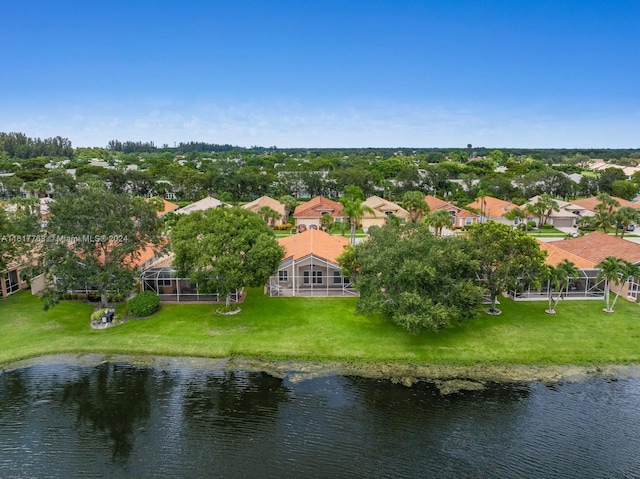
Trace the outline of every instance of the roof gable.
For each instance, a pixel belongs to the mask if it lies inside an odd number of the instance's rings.
[[[328,199],[322,196],[318,196],[310,200],[297,206],[294,213],[294,218],[303,217],[321,217],[324,212],[328,213],[335,217],[344,217],[343,206],[341,203]]]
[[[388,214],[392,214],[400,218],[408,218],[409,214],[407,211],[397,204],[377,196],[372,196],[366,199],[362,204],[369,207],[374,210],[374,214],[365,211],[364,218],[370,218],[374,217],[379,218],[386,218]]]
[[[266,206],[271,208],[280,214],[284,217],[286,208],[285,205],[274,199],[268,196],[263,196],[259,198],[242,206],[242,208],[252,211],[256,212],[262,207]]]
[[[501,217],[509,211],[515,209],[519,209],[519,206],[512,203],[488,196],[476,199],[473,203],[468,205],[469,208],[473,208],[483,212],[484,216],[489,217]]]

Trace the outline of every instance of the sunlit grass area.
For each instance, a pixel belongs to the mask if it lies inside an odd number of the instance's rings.
[[[0,302],[0,364],[24,358],[57,353],[109,353],[215,357],[242,356],[320,360],[398,361],[407,363],[492,364],[563,364],[640,363],[640,306],[622,299],[617,302],[615,314],[602,313],[603,301],[563,301],[558,306],[556,315],[545,315],[546,302],[516,302],[501,298],[502,315],[493,317],[480,312],[477,319],[459,327],[435,333],[412,334],[381,318],[355,314],[356,298],[271,298],[264,296],[261,289],[250,289],[240,314],[228,316],[215,314],[216,305],[163,305],[159,313],[144,320],[129,320],[124,324],[104,330],[91,330],[88,320],[94,306],[79,302],[65,301],[45,313],[39,299],[28,292],[20,292]]]

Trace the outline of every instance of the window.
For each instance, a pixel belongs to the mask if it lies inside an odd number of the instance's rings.
[[[279,270],[278,273],[278,280],[281,282],[287,282],[288,280],[288,271],[286,270]]]
[[[344,279],[341,274],[341,272],[336,270],[337,271],[333,271],[333,284],[339,284],[339,285],[343,284],[344,280]]]
[[[472,218],[468,218],[465,220],[465,224],[467,225],[471,225],[473,224],[473,220]]]
[[[323,284],[323,271],[304,271],[303,274],[303,283],[305,284],[309,284],[311,279],[312,284]]]

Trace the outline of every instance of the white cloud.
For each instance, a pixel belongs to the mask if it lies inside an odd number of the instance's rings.
[[[483,105],[421,106],[392,104],[352,105],[309,107],[299,103],[283,101],[271,104],[246,103],[224,104],[204,103],[192,106],[178,105],[169,101],[158,101],[149,106],[117,104],[97,105],[65,105],[40,113],[0,112],[0,131],[21,131],[32,137],[64,136],[70,138],[75,146],[104,146],[111,140],[153,141],[158,145],[184,141],[201,141],[232,144],[241,146],[320,147],[464,147],[468,144],[490,147],[517,147],[578,148],[589,147],[618,148],[637,147],[637,132],[640,128],[640,115],[635,112],[620,112],[616,116],[579,113],[571,116],[565,113],[556,115],[539,109],[499,110]]]

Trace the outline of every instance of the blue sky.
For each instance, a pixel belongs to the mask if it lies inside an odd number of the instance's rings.
[[[110,139],[152,141],[159,145],[190,141],[285,147],[466,147],[467,143],[484,147],[640,148],[640,1],[413,0],[271,1],[22,0],[3,4],[0,37],[3,62],[0,71],[0,131],[20,131],[32,137],[64,136],[76,146],[105,146]]]

